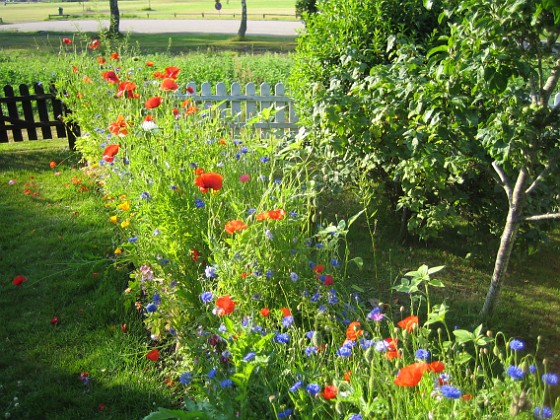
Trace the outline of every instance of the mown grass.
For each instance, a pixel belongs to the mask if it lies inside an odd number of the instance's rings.
[[[117,271],[111,266],[112,232],[97,187],[79,169],[79,157],[68,150],[64,140],[0,144],[0,217],[2,224],[0,235],[0,372],[0,415],[18,419],[141,418],[158,405],[173,405],[172,396],[157,367],[144,358],[149,339],[135,310],[124,305],[122,297],[127,278],[126,270]],[[11,283],[16,275],[24,275],[28,280],[18,287]],[[90,384],[85,384],[80,378],[82,372],[88,372]],[[61,162],[54,170],[48,166],[51,160]],[[53,323],[54,317],[58,317],[59,323]],[[9,180],[18,181],[11,186]],[[126,332],[120,327],[127,325]]]

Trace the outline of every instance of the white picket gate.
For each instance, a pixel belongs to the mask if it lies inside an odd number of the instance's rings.
[[[242,128],[248,124],[257,130],[274,132],[297,131],[299,127],[296,123],[298,121],[293,102],[289,97],[285,96],[285,86],[280,83],[276,84],[273,93],[270,85],[266,83],[260,84],[260,92],[257,93],[257,88],[254,83],[247,83],[243,92],[240,84],[236,82],[232,83],[229,93],[225,83],[221,82],[217,83],[214,92],[210,83],[204,81],[198,91],[195,83],[190,83],[186,86],[192,88],[194,93],[180,96],[191,99],[201,108],[208,108],[218,104],[222,117],[230,119],[235,128]]]

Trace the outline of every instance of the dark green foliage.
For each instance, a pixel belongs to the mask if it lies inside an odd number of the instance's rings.
[[[305,18],[306,15],[316,13],[318,9],[316,3],[318,2],[315,0],[297,0],[296,3],[296,16],[301,18]]]

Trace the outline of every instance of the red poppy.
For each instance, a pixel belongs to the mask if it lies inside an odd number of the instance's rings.
[[[204,173],[204,169],[199,167],[194,170],[195,175],[200,175]]]
[[[186,89],[186,94],[190,94],[191,95],[195,93],[195,91],[193,87],[192,86],[188,86]]]
[[[120,82],[119,78],[118,77],[114,71],[107,71],[102,73],[103,78],[108,82],[112,84],[115,84]]]
[[[119,84],[118,90],[116,96],[119,97],[124,96],[130,98],[138,98],[139,96],[140,95],[134,93],[134,90],[136,90],[136,84],[130,81],[124,81]]]
[[[350,341],[356,341],[359,336],[363,334],[363,330],[359,329],[360,323],[361,322],[355,321],[349,324],[346,331],[346,339]]]
[[[105,411],[106,409],[106,405],[103,403],[99,403],[99,410],[101,411]]]
[[[469,401],[473,399],[473,396],[470,394],[465,394],[461,396],[461,399],[464,401]]]
[[[127,333],[128,331],[128,327],[126,323],[125,323],[121,325],[121,330],[123,333]]]
[[[106,147],[103,154],[103,160],[110,163],[114,161],[114,156],[118,153],[120,145],[118,144],[111,144]]]
[[[162,82],[160,88],[161,90],[168,91],[174,91],[178,89],[179,87],[177,83],[175,83],[174,79],[170,78],[164,78]]]
[[[155,349],[146,354],[146,358],[152,361],[157,361],[159,358],[159,350],[157,349]]]
[[[399,386],[411,387],[416,386],[420,382],[422,378],[424,373],[428,370],[427,363],[423,362],[418,362],[406,366],[400,369],[394,381],[395,384]]]
[[[398,322],[397,325],[402,328],[408,330],[406,331],[410,332],[418,325],[419,321],[418,317],[416,316],[409,316],[404,319]]]
[[[270,312],[269,308],[264,308],[260,310],[260,314],[265,317],[268,317],[270,313]]]
[[[282,309],[282,313],[284,317],[290,316],[292,315],[290,309],[285,307],[283,308]]]
[[[393,340],[390,336],[389,338],[385,338],[384,341],[388,344],[387,351],[387,356],[388,360],[392,360],[400,357],[400,354],[398,350],[397,345],[399,340],[397,338]]]
[[[221,297],[216,300],[216,305],[219,309],[217,310],[217,314],[218,316],[222,316],[227,315],[233,312],[235,308],[236,302],[232,301],[229,295],[228,295]]]
[[[428,369],[433,372],[438,373],[442,372],[445,368],[445,364],[440,361],[435,361],[433,362],[428,364]]]
[[[326,275],[325,277],[324,284],[325,286],[329,286],[334,284],[333,278],[332,275]]]
[[[338,390],[337,390],[336,386],[332,385],[328,385],[327,387],[326,385],[322,393],[323,398],[330,400],[336,398]]]
[[[172,66],[165,68],[165,77],[168,78],[175,79],[177,78],[180,71],[180,68]]]
[[[127,128],[129,124],[128,121],[126,121],[122,115],[119,115],[116,120],[110,124],[108,128],[110,132],[114,135],[118,137],[122,137],[127,136],[128,132]]]
[[[55,161],[51,161],[49,165],[50,167],[51,168],[55,168],[57,164]]]
[[[106,60],[103,56],[98,56],[97,58],[97,62],[100,66],[101,65],[105,64]]]
[[[351,378],[351,374],[352,374],[351,370],[347,370],[349,371],[346,371],[344,375],[344,379],[346,382],[350,382]]]
[[[58,316],[54,316],[51,320],[50,323],[53,325],[58,325],[60,321],[59,320]]]
[[[154,66],[154,62],[152,61],[146,61],[145,65],[149,67],[150,67]]]
[[[151,97],[145,102],[145,106],[147,109],[151,109],[156,108],[162,104],[163,98],[159,97]]]
[[[16,286],[21,286],[22,283],[28,280],[27,279],[25,276],[19,275],[13,278],[12,283]]]
[[[200,254],[198,250],[194,248],[193,247],[190,251],[191,253],[191,257],[193,261],[193,262],[197,262],[200,256]]]
[[[180,110],[179,112],[178,108],[174,107],[173,109],[172,107],[172,112],[174,117],[177,118],[181,117],[180,116]]]
[[[78,66],[74,66],[76,65],[72,66],[72,69],[73,73],[77,73],[78,71]]]
[[[121,60],[120,59],[120,57],[118,53],[116,52],[112,52],[114,53],[111,53],[110,59],[117,61]]]
[[[99,40],[95,39],[96,40],[93,40],[89,46],[89,49],[98,49],[100,47],[100,43]]]
[[[72,44],[72,40],[68,38],[63,38],[62,41],[64,44],[70,45]]]
[[[188,115],[192,115],[198,112],[198,107],[194,106],[190,106],[185,110],[185,114]]]
[[[267,212],[261,213],[256,216],[256,220],[260,221],[269,219],[276,220],[282,220],[286,214],[284,210],[280,209],[274,209],[276,210],[271,210]]]
[[[222,187],[223,181],[223,177],[216,173],[211,172],[207,172],[202,174],[195,179],[195,183],[199,188],[201,192],[206,193],[210,189],[215,191],[219,191]]]
[[[157,79],[164,79],[166,77],[164,72],[158,71],[157,71],[153,73],[153,77]]]
[[[321,274],[323,272],[324,268],[325,267],[321,264],[317,264],[313,269],[314,272],[318,274]]]
[[[226,233],[231,234],[232,234],[237,231],[243,230],[248,228],[248,227],[243,221],[239,220],[233,220],[226,223],[225,228]]]

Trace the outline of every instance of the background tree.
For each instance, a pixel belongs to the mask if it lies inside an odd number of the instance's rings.
[[[238,36],[240,39],[244,39],[246,34],[247,26],[247,9],[246,0],[241,0],[242,11],[241,18],[241,22],[240,27],[238,31]]]
[[[116,36],[120,35],[119,27],[120,23],[120,14],[118,4],[118,0],[109,0],[110,6],[110,18],[109,35]]]
[[[408,221],[408,227],[428,236],[444,226],[480,220],[481,224],[496,229],[501,217],[501,241],[497,251],[492,278],[481,316],[486,321],[492,316],[517,236],[527,228],[538,230],[536,223],[560,219],[560,196],[556,187],[560,182],[560,104],[551,100],[557,90],[560,68],[556,44],[560,29],[560,6],[551,1],[507,0],[489,3],[482,0],[470,0],[445,10],[439,17],[439,37],[427,37],[423,43],[403,33],[392,34],[386,38],[385,58],[372,65],[366,47],[338,56],[342,70],[316,67],[310,77],[315,77],[315,85],[311,85],[315,103],[307,103],[309,113],[306,117],[324,149],[338,152],[339,159],[350,160],[386,185],[396,184],[397,207],[409,209],[413,216]],[[353,41],[356,36],[367,46],[363,30],[344,26],[351,46],[360,45]],[[317,54],[311,55],[310,66],[316,65]],[[332,77],[328,86],[323,85],[331,72]]]

